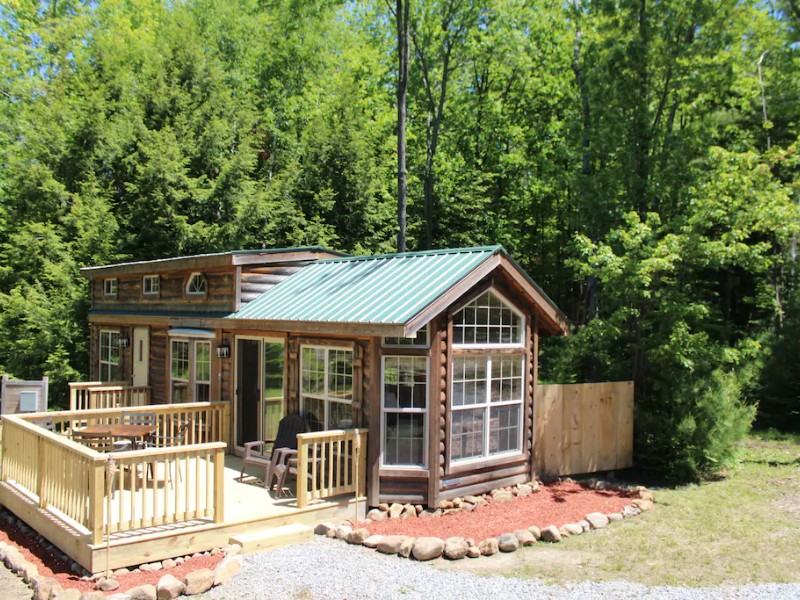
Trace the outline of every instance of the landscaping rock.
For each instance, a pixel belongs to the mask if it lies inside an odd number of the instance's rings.
[[[496,554],[499,550],[499,546],[497,538],[487,538],[479,543],[478,546],[481,555],[486,556],[490,556]]]
[[[435,537],[420,537],[415,540],[413,547],[412,554],[417,560],[424,561],[430,560],[438,558],[442,555],[444,549],[445,543],[442,539]]]
[[[477,558],[481,556],[481,552],[478,546],[477,546],[471,545],[473,546],[469,546],[467,553],[467,557],[472,558]]]
[[[106,600],[106,594],[100,591],[87,591],[83,592],[80,596],[80,600]]]
[[[506,533],[501,535],[498,539],[498,547],[500,551],[505,552],[515,552],[519,547],[520,543],[516,536],[512,533]]]
[[[653,502],[655,501],[655,498],[653,493],[647,490],[641,490],[639,492],[638,491],[639,499],[646,500]]]
[[[335,533],[335,537],[340,540],[345,540],[348,534],[352,533],[352,527],[348,525],[341,525],[336,528]]]
[[[541,539],[541,533],[540,529],[536,526],[530,526],[528,529],[533,535],[535,539],[537,541]]]
[[[375,534],[368,537],[361,543],[365,547],[375,549],[384,536]]]
[[[579,521],[578,523],[582,528],[584,533],[591,529],[591,526],[589,522],[584,519],[584,520]]]
[[[456,560],[463,559],[468,553],[469,545],[465,539],[460,537],[452,537],[445,540],[444,550],[443,551],[445,556],[449,559]]]
[[[619,521],[623,520],[623,517],[621,513],[609,513],[607,516],[610,522]]]
[[[380,503],[377,508],[382,511],[384,512],[388,512],[390,508],[388,504],[386,503]]]
[[[119,585],[118,581],[112,578],[104,578],[99,580],[95,585],[96,589],[106,592],[115,590],[119,588]]]
[[[631,502],[633,506],[643,512],[650,510],[654,507],[654,502],[650,500],[640,499],[635,499]]]
[[[173,600],[184,593],[185,587],[184,583],[179,580],[171,574],[166,574],[160,578],[156,586],[157,592],[157,600]]]
[[[224,584],[231,580],[235,575],[239,573],[243,565],[243,558],[240,554],[239,556],[230,556],[226,557],[218,564],[214,570],[214,576],[213,585],[215,586]]]
[[[350,532],[345,539],[347,543],[355,545],[361,545],[369,536],[369,530],[365,528],[360,528]]]
[[[581,535],[584,531],[583,527],[577,523],[569,523],[571,524],[566,524],[562,527],[568,535]]]
[[[205,568],[188,573],[184,578],[183,582],[185,586],[184,595],[191,595],[203,593],[212,587],[214,580],[214,572],[210,569]]]
[[[417,515],[421,514],[423,512],[424,508],[422,505],[418,504],[416,505],[414,505],[415,513],[416,511]]]
[[[35,600],[48,600],[52,589],[57,583],[54,578],[39,577],[34,581],[32,598]]]
[[[532,532],[527,529],[523,529],[512,532],[518,541],[521,546],[529,546],[535,544],[536,539]]]
[[[367,519],[377,522],[381,522],[387,518],[387,513],[378,509],[371,509],[366,515]]]
[[[417,517],[417,512],[413,505],[409,504],[405,504],[402,511],[399,518]]]
[[[225,556],[232,556],[241,554],[243,547],[239,544],[231,544],[226,547]],[[176,559],[176,563],[177,561],[180,559]]]
[[[121,593],[116,593],[109,596],[107,596],[106,600],[130,600],[130,596],[124,593],[119,592]]]
[[[127,568],[122,568],[115,570],[113,573],[114,577],[119,577],[123,575],[126,575],[130,573],[130,570]]]
[[[604,513],[595,512],[586,515],[585,519],[590,525],[592,529],[600,529],[604,528],[608,525],[609,521],[608,517]]]
[[[532,495],[533,491],[532,487],[526,484],[519,484],[517,487],[518,495],[523,497]]]
[[[54,586],[53,590],[51,590],[50,600],[80,600],[81,594],[79,590],[72,588],[63,589],[59,586]]]
[[[454,504],[453,504],[452,500],[448,500],[447,499],[443,500],[440,500],[438,504],[437,503],[437,508],[440,509],[445,510],[454,508]]]
[[[393,503],[389,508],[389,517],[393,519],[399,518],[403,510],[403,505],[398,503]]]
[[[630,518],[639,515],[641,511],[637,508],[631,505],[628,505],[623,508],[622,512],[623,518]]]
[[[125,592],[132,600],[156,600],[157,597],[156,588],[153,584],[147,584],[139,586],[130,589]]]
[[[500,489],[491,491],[491,496],[494,502],[507,502],[513,500],[514,496],[511,492],[503,489]]]
[[[26,560],[20,551],[14,547],[9,547],[6,551],[4,562],[8,569],[15,573],[21,573],[24,571],[24,567],[28,564]]]
[[[24,582],[29,585],[37,578],[39,577],[38,568],[31,563],[27,563],[23,569],[21,575]]]
[[[541,539],[546,542],[557,543],[561,541],[561,535],[557,528],[553,525],[546,527],[541,530]]]
[[[382,540],[380,540],[376,546],[377,551],[386,554],[399,554],[402,547],[410,539],[413,543],[413,538],[409,538],[409,536],[395,535],[383,536]]]

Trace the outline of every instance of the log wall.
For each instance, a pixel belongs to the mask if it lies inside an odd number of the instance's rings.
[[[301,269],[304,266],[309,262],[293,262],[293,263],[270,265],[271,266],[242,267],[240,278],[240,296],[239,303],[241,307],[259,296]]]

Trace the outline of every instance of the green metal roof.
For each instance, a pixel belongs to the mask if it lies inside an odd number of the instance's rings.
[[[226,318],[337,323],[363,323],[393,325],[405,324],[492,256],[505,250],[499,246],[404,253],[320,260],[307,266]]]

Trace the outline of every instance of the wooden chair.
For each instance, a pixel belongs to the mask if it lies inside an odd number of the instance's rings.
[[[137,444],[138,449],[164,448],[175,447],[185,445],[186,434],[189,425],[185,423],[178,427],[174,435],[162,435],[154,434],[144,441]],[[171,470],[165,462],[166,478],[168,483],[172,484],[173,480]],[[153,461],[148,464],[148,471],[151,477],[154,477],[156,471],[155,467],[156,461]],[[177,462],[173,461],[173,465],[176,469],[178,481],[182,481],[182,476],[180,466]]]
[[[243,458],[239,481],[243,481],[245,466],[249,465],[265,469],[263,484],[265,488],[270,488],[275,469],[278,465],[283,453],[277,450],[286,449],[297,450],[297,434],[306,432],[306,422],[303,416],[298,414],[286,415],[279,423],[275,440],[254,441],[245,443],[245,454]],[[272,446],[270,450],[266,451],[267,444]]]

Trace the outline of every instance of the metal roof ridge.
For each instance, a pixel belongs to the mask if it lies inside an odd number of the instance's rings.
[[[509,255],[502,245],[498,244],[497,245],[481,246],[461,248],[451,248],[394,253],[390,253],[359,256],[345,256],[336,258],[324,259],[315,262],[314,264],[337,262],[353,262],[374,260],[400,258],[449,254],[488,252],[494,253],[499,252]]]

